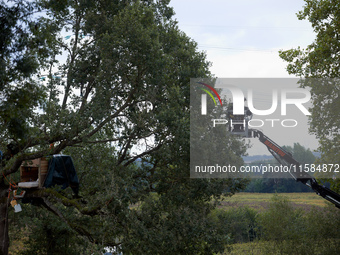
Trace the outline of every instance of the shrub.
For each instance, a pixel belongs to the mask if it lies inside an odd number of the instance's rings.
[[[334,207],[314,208],[309,212],[294,208],[293,204],[286,198],[275,194],[268,210],[262,213],[259,217],[259,224],[261,227],[262,240],[268,241],[265,248],[267,254],[299,254],[303,255],[314,254],[339,254],[340,248],[340,210]]]
[[[257,213],[254,209],[246,207],[242,207],[238,208],[231,208],[230,210],[216,209],[211,213],[211,217],[212,217],[216,224],[217,229],[222,233],[228,238],[228,244],[237,243],[247,242],[252,241],[256,238],[257,233],[256,231],[257,227],[257,223],[256,218]]]

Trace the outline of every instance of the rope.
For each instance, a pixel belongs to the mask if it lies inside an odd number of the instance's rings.
[[[19,187],[15,184],[12,184],[11,181],[9,181],[6,177],[4,173],[3,174],[3,175],[5,179],[8,183],[10,186],[11,187],[16,188]]]

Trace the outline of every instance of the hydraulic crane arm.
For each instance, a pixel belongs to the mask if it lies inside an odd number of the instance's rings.
[[[332,203],[340,209],[340,195],[324,186],[318,184],[315,178],[305,171],[299,166],[301,165],[298,161],[293,158],[292,154],[288,152],[281,147],[268,137],[258,130],[252,129],[248,129],[248,121],[252,118],[252,114],[247,106],[245,107],[243,115],[233,115],[233,110],[231,106],[227,111],[227,115],[229,119],[229,126],[228,128],[231,133],[239,136],[251,138],[251,137],[258,138],[263,143],[278,162],[285,166],[294,166],[294,171],[290,171],[289,173],[295,180],[300,182],[308,186],[319,195]]]
[[[294,165],[296,169],[300,171],[290,171],[290,175],[296,180],[308,186],[319,195],[332,203],[340,209],[340,195],[324,186],[318,184],[315,178],[314,178],[306,172],[300,168],[300,163],[294,159],[292,155],[281,147],[268,137],[264,135],[261,131],[252,129],[248,131],[250,135],[251,133],[251,137],[259,138],[259,139],[267,148],[277,161],[283,165]]]

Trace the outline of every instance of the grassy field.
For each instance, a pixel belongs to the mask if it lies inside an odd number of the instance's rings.
[[[225,253],[222,254],[224,255],[242,255],[246,254],[257,255],[267,255],[266,244],[267,246],[269,242],[252,242],[248,243],[242,243],[234,244],[229,247],[229,249],[226,249]]]
[[[266,210],[269,206],[270,201],[274,194],[275,193],[238,193],[233,196],[227,198],[221,202],[220,208],[227,209],[231,207],[236,207],[247,206],[255,209],[261,211]],[[279,195],[287,197],[294,205],[294,206],[298,208],[302,208],[307,210],[314,206],[324,207],[327,203],[326,200],[314,193],[279,193]]]
[[[238,193],[233,196],[226,198],[220,203],[222,204],[218,207],[228,211],[230,208],[241,207],[247,207],[252,208],[256,210],[260,213],[268,209],[270,204],[271,200],[275,194],[273,193]],[[228,247],[222,255],[237,255],[250,254],[254,255],[281,254],[275,245],[276,244],[272,241],[257,240],[253,242],[239,243],[232,244]],[[312,209],[313,206],[318,208],[325,207],[328,203],[326,200],[319,196],[314,193],[278,193],[278,195],[282,196],[288,199],[292,204],[295,208],[299,208],[305,210],[306,212]],[[332,253],[324,253],[321,247],[320,252],[316,253],[309,253],[312,254],[334,254]],[[300,253],[295,254],[301,254],[301,250]]]

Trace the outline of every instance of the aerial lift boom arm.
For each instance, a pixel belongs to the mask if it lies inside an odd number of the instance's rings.
[[[309,174],[300,168],[300,163],[294,159],[292,155],[281,147],[268,137],[258,130],[250,129],[249,133],[252,137],[259,138],[260,142],[264,144],[277,161],[283,165],[293,165],[297,171],[290,171],[290,175],[296,180],[308,186],[319,195],[332,203],[340,209],[340,195],[326,187],[318,184],[315,178],[314,178]]]
[[[229,126],[228,128],[231,133],[237,135],[250,138],[257,138],[263,143],[278,162],[285,166],[294,166],[294,171],[290,171],[289,173],[295,180],[300,182],[308,186],[319,195],[332,203],[340,209],[340,195],[326,187],[319,184],[318,183],[315,178],[311,176],[308,172],[304,171],[299,162],[293,158],[292,154],[288,152],[260,131],[255,129],[248,129],[248,122],[252,117],[252,113],[247,106],[245,107],[243,115],[234,115],[233,112],[232,106],[227,110],[227,114],[229,121]]]

